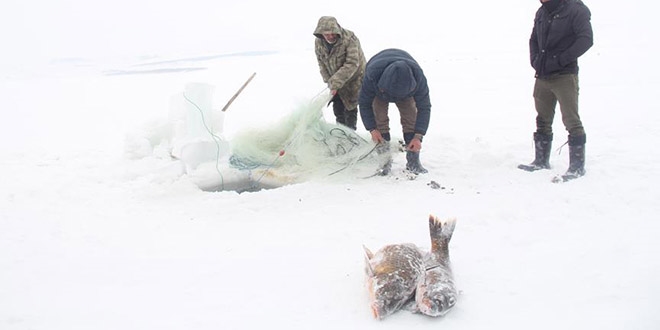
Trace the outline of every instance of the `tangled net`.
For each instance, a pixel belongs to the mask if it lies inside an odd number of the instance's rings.
[[[322,110],[329,100],[330,96],[320,96],[301,106],[288,116],[268,128],[247,130],[237,134],[231,142],[232,155],[229,160],[232,167],[242,170],[266,170],[272,175],[291,178],[295,181],[304,181],[317,177],[335,175],[342,172],[355,175],[357,170],[363,169],[373,172],[376,168],[375,144],[359,135],[346,126],[328,123],[323,119]]]

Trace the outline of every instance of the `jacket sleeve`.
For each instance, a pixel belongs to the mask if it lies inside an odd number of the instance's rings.
[[[538,41],[536,31],[536,27],[534,27],[529,41],[530,59],[530,63],[532,67],[536,69],[535,64],[535,62],[538,57],[539,52],[538,45]]]
[[[530,62],[531,66],[535,69],[537,69],[535,63],[538,59],[540,50],[539,49],[539,41],[537,35],[537,27],[536,23],[539,19],[540,10],[538,10],[534,20],[534,24],[530,38],[529,42],[530,58]]]
[[[347,39],[346,56],[344,64],[330,77],[328,81],[330,89],[335,90],[341,89],[350,79],[354,77],[360,66],[360,43],[356,38]]]
[[[414,95],[415,100],[417,108],[417,114],[415,126],[415,133],[419,133],[425,135],[429,126],[431,110],[431,106],[429,89],[427,83],[426,77],[422,75],[422,79],[418,83],[418,87]]]
[[[321,52],[323,45],[318,44],[320,41],[317,37],[317,40],[315,40],[315,52],[319,68],[320,73],[322,77],[324,83],[328,83],[329,80],[331,76],[327,70],[325,63],[322,61],[321,56]]]
[[[359,104],[359,111],[361,119],[367,131],[372,131],[370,130],[376,129],[376,125],[375,118],[373,111],[373,101],[376,96],[376,85],[366,74],[363,78],[362,86],[360,91],[358,100]]]
[[[591,16],[589,9],[585,6],[579,6],[573,19],[571,27],[576,37],[575,42],[567,49],[559,55],[559,64],[563,66],[576,61],[582,55],[593,45],[593,33],[590,20]]]

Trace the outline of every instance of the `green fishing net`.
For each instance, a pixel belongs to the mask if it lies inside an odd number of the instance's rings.
[[[374,144],[346,126],[325,122],[322,111],[329,101],[330,96],[319,96],[300,106],[289,115],[264,128],[246,130],[237,134],[230,143],[232,152],[230,162],[233,167],[243,170],[255,170],[268,171],[270,175],[296,181],[303,181],[318,177],[338,175],[363,175],[359,173],[373,173],[378,165]]]

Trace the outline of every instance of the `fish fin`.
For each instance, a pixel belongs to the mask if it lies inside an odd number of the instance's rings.
[[[373,254],[364,244],[363,247],[365,254],[365,256],[369,261],[372,257],[373,259]]]
[[[441,236],[449,242],[451,240],[456,224],[456,218],[443,219],[442,232]]]
[[[450,240],[453,234],[456,224],[456,218],[441,219],[433,215],[429,215],[429,226],[430,234],[432,239],[437,238],[444,239],[448,241]]]
[[[448,244],[452,237],[455,228],[456,222],[456,218],[441,219],[431,214],[429,217],[429,227],[430,235],[432,246],[432,252],[435,253],[442,249],[447,249]]]
[[[374,271],[371,265],[370,260],[372,257],[373,259],[373,254],[367,247],[363,245],[363,248],[365,253],[364,257],[365,263],[365,271],[368,276],[373,277],[374,275]]]

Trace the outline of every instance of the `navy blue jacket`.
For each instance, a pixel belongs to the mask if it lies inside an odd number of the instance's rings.
[[[372,104],[375,96],[387,102],[396,102],[410,97],[414,98],[418,110],[414,133],[425,135],[429,124],[431,107],[429,92],[426,78],[420,66],[412,56],[403,50],[395,49],[386,49],[373,56],[367,63],[359,96],[359,111],[366,130],[370,131],[377,128]]]
[[[560,2],[551,13],[546,9],[552,7],[547,2],[537,11],[530,40],[530,59],[532,67],[536,70],[536,78],[547,78],[557,74],[578,73],[578,57],[584,54],[593,44],[593,34],[590,21],[591,13],[581,0],[550,0]]]

